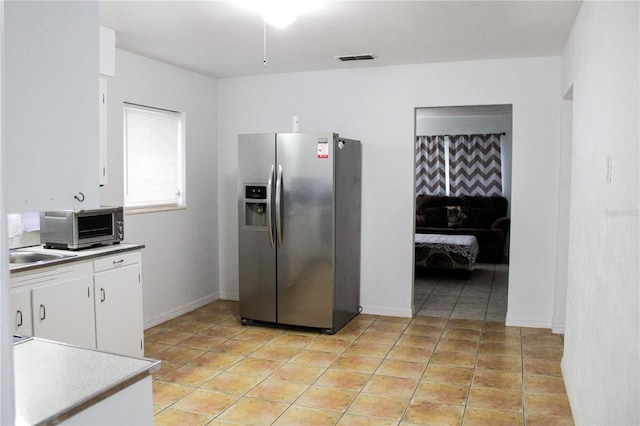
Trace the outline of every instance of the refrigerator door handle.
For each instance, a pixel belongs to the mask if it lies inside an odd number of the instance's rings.
[[[282,234],[281,206],[281,200],[282,184],[283,186],[282,180],[283,170],[281,164],[278,167],[278,173],[276,181],[276,194],[275,207],[276,211],[275,215],[276,221],[276,231],[278,248],[282,248],[283,243]]]
[[[267,187],[267,200],[266,198],[267,206],[267,227],[269,238],[271,248],[275,248],[275,240],[273,231],[272,218],[272,201],[273,179],[276,166],[272,165],[268,180]]]

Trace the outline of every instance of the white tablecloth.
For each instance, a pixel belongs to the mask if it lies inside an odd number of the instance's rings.
[[[464,256],[470,261],[470,265],[474,265],[479,249],[478,243],[475,236],[469,235],[427,234],[415,234],[415,247],[425,247],[441,249]]]

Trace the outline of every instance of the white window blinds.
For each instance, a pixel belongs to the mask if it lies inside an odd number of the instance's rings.
[[[177,112],[124,103],[124,163],[125,207],[134,209],[140,208],[179,207],[184,206],[184,136],[183,115]]]

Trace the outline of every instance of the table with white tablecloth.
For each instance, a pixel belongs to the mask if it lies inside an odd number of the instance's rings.
[[[416,265],[432,269],[461,269],[472,271],[475,266],[475,262],[479,248],[476,237],[471,235],[424,234],[415,234],[415,259]]]

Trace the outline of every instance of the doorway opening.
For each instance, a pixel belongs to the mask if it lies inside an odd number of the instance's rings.
[[[508,296],[510,211],[512,164],[512,104],[492,105],[421,107],[415,109],[415,233],[414,237],[415,265],[413,296],[414,314],[440,317],[502,322],[506,319]]]

